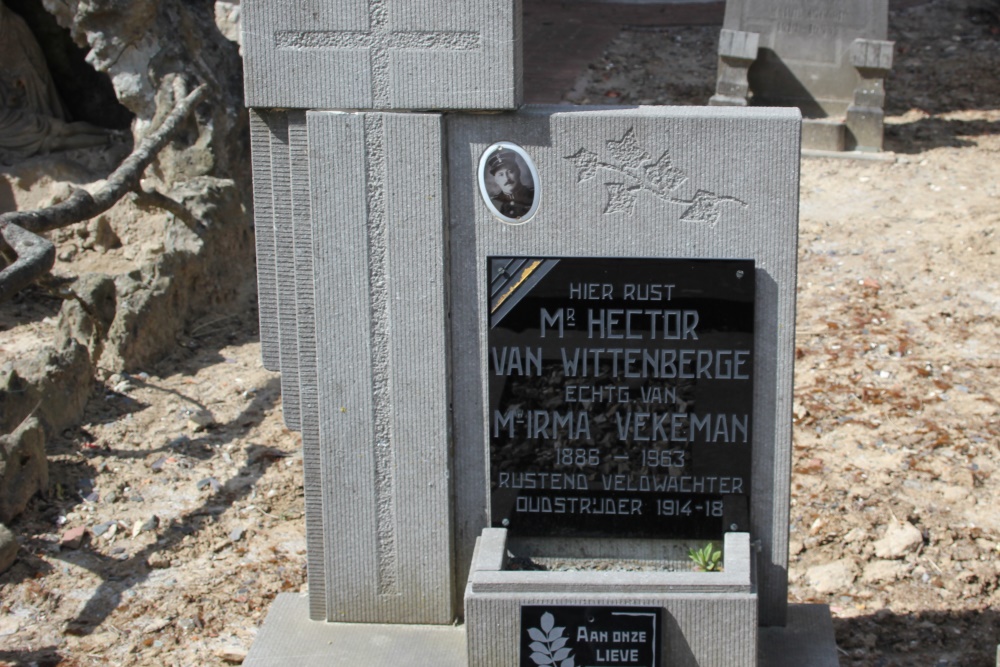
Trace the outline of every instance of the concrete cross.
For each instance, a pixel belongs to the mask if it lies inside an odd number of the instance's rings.
[[[467,51],[479,49],[481,45],[480,33],[474,32],[395,31],[389,28],[387,0],[368,0],[369,31],[279,31],[275,33],[276,47],[280,49],[365,49],[369,51],[372,93],[375,108],[390,105],[390,82],[389,69],[391,49],[421,50],[444,49]]]

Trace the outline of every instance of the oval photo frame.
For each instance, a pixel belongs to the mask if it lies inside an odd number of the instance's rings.
[[[502,141],[493,144],[483,153],[479,161],[478,172],[478,182],[481,196],[491,214],[506,224],[513,225],[520,225],[529,221],[536,214],[540,201],[540,181],[534,162],[523,148],[511,142]]]

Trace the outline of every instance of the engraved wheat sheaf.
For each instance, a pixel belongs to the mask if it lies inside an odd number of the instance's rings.
[[[675,165],[669,150],[664,150],[657,160],[639,143],[633,128],[629,128],[620,139],[606,141],[609,158],[605,162],[598,153],[582,148],[572,155],[563,156],[576,167],[578,184],[595,178],[601,171],[605,172],[605,185],[607,200],[603,213],[607,215],[622,213],[632,215],[640,194],[644,192],[669,204],[686,206],[679,219],[685,222],[716,224],[720,215],[720,205],[724,203],[734,203],[746,208],[747,204],[735,197],[723,196],[699,188],[691,198],[685,198],[674,193],[688,180],[688,176]]]
[[[541,616],[539,628],[529,628],[528,633],[533,642],[528,646],[532,652],[530,658],[538,667],[575,667],[572,649],[564,647],[568,641],[568,637],[563,637],[565,627],[554,627],[555,623],[554,617],[551,613],[547,612]]]

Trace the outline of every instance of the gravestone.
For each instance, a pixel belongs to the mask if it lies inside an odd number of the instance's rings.
[[[478,1],[461,17],[447,16],[439,0],[342,2],[314,14],[291,4],[254,0],[245,8],[246,80],[251,116],[262,350],[265,366],[281,371],[285,422],[302,433],[309,593],[279,595],[244,665],[497,665],[566,663],[568,654],[602,664],[776,665],[797,646],[816,665],[836,664],[829,615],[787,605],[787,541],[800,116],[794,109],[650,108],[569,111],[564,107],[519,108],[519,5]],[[723,572],[691,572],[686,549],[710,541],[723,550]],[[585,559],[601,568],[582,572],[517,570],[525,558]],[[788,649],[758,661],[758,635]],[[499,111],[492,114],[427,111],[458,106]],[[502,50],[483,65],[481,51]],[[659,569],[632,571],[639,560]],[[408,79],[418,69],[426,87]]]
[[[302,4],[257,0],[242,7],[243,46],[247,106],[258,108],[392,109],[500,109],[517,107],[521,100],[520,0],[480,0],[463,4],[459,12],[452,0],[338,0],[334,2]]]
[[[720,34],[717,91],[709,103],[715,105],[796,106],[804,115],[803,142],[804,149],[880,151],[882,147],[884,80],[891,69],[893,44],[887,40],[888,0],[727,0],[723,29]]]

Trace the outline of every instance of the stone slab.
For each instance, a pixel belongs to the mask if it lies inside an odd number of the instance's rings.
[[[455,619],[451,503],[448,336],[447,317],[443,123],[440,115],[324,112],[307,112],[313,253],[317,379],[327,619],[333,621],[387,623],[452,623]]]
[[[791,604],[788,609],[787,626],[781,627],[761,628],[759,638],[759,667],[839,667],[839,659],[830,610],[827,605],[809,604]]]
[[[759,33],[758,59],[749,70],[749,84],[754,96],[753,104],[760,106],[798,106],[806,117],[844,117],[862,78],[851,61],[853,42],[857,39],[886,40],[889,0],[727,0],[723,29]]]
[[[285,250],[294,254],[296,340],[298,353],[297,363],[298,377],[299,425],[302,437],[308,573],[309,577],[310,617],[317,620],[326,618],[325,567],[323,530],[322,485],[322,470],[319,431],[318,381],[315,316],[315,280],[313,264],[313,244],[309,166],[308,132],[305,111],[288,111],[288,137],[294,250]]]
[[[263,366],[269,370],[280,371],[278,306],[273,214],[273,189],[271,181],[271,134],[267,121],[275,112],[270,110],[252,109],[250,113],[251,155],[252,165],[255,239],[257,264],[259,329]]]
[[[613,569],[582,571],[542,571],[500,570],[492,567],[506,551],[501,529],[486,529],[478,544],[476,565],[491,569],[474,569],[470,575],[465,598],[466,626],[470,665],[478,667],[504,667],[517,664],[520,633],[520,608],[525,605],[568,606],[660,607],[663,611],[664,625],[662,646],[663,663],[676,667],[757,667],[758,598],[752,589],[750,569],[751,553],[748,533],[728,533],[725,537],[723,572],[663,571],[633,572]]]
[[[291,159],[289,143],[289,114],[285,112],[273,112],[267,117],[270,135],[272,214],[275,254],[276,293],[278,322],[279,360],[281,374],[282,412],[285,423],[292,430],[300,430],[299,363],[297,305],[297,294],[298,286],[295,273],[295,240]]]
[[[425,626],[328,623],[309,620],[307,595],[284,592],[275,599],[243,665],[249,667],[393,667],[467,667],[464,627],[459,626]]]
[[[810,150],[819,150],[831,152],[845,151],[845,137],[846,129],[843,123],[824,119],[803,119],[803,125],[802,140],[803,146]]]
[[[565,107],[527,107],[519,112],[488,116],[448,116],[449,145],[453,384],[458,585],[465,583],[475,541],[486,524],[487,389],[487,256],[561,257],[566,256],[717,258],[755,259],[757,268],[753,440],[756,444],[752,476],[751,535],[762,540],[760,572],[761,623],[783,624],[787,600],[787,556],[798,207],[798,179],[801,122],[798,110],[718,107],[633,108],[567,111]],[[478,161],[487,148],[501,139],[519,144],[537,165],[539,208],[533,218],[522,224],[506,224],[491,214],[476,183]],[[658,192],[649,180],[635,180],[638,173],[653,174],[658,183],[666,182],[670,164],[681,172],[673,190]]]
[[[288,428],[302,431],[305,481],[305,500],[312,614],[314,618],[326,618],[323,571],[322,509],[316,381],[315,332],[311,221],[308,164],[308,139],[305,112],[268,109],[252,109],[250,113],[253,167],[259,308],[262,354],[265,367],[281,372],[283,417]]]
[[[471,667],[467,656],[465,626],[423,626],[328,623],[309,620],[307,595],[285,592],[275,599],[243,665],[247,667],[345,667],[401,667]],[[788,626],[762,629],[759,634],[759,667],[837,667],[839,663],[829,610],[825,605],[795,605],[788,606]]]
[[[244,78],[247,107],[318,109],[513,109],[521,103],[521,0],[485,0],[463,4],[459,12],[452,0],[334,0],[323,3],[298,3],[276,0],[247,0],[242,6]]]

